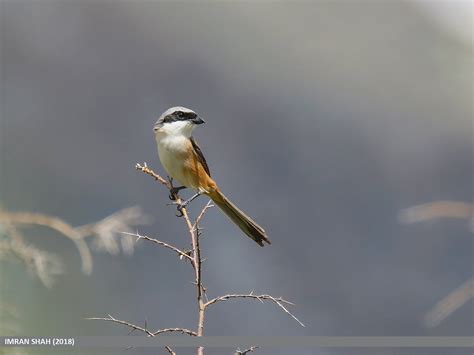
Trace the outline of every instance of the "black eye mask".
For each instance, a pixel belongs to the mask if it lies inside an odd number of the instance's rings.
[[[188,112],[176,111],[178,112],[174,112],[172,115],[175,121],[181,121],[192,120],[196,118],[198,116],[193,112]]]
[[[203,121],[196,113],[192,112],[187,112],[177,111],[166,116],[161,120],[155,124],[155,130],[159,128],[163,123],[169,123],[179,121],[189,121],[194,123],[195,124],[200,124],[204,123],[204,119]]]

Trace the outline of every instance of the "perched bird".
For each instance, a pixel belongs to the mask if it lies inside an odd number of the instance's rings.
[[[180,212],[190,202],[202,194],[209,196],[216,205],[249,237],[262,246],[266,243],[271,244],[263,228],[260,226],[225,197],[211,176],[209,168],[202,152],[192,135],[193,128],[205,122],[193,111],[184,107],[171,107],[162,114],[154,125],[154,129],[160,161],[170,177],[179,181],[183,186],[175,188],[174,193],[186,187],[197,190],[196,194],[186,201],[177,206]]]

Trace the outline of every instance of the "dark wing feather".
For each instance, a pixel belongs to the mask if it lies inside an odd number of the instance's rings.
[[[192,136],[190,139],[192,146],[196,154],[198,159],[204,168],[206,172],[209,176],[211,176],[209,168],[202,152],[200,148],[196,142]]]

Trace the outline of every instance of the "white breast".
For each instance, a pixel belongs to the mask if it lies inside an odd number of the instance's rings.
[[[184,136],[161,136],[157,134],[156,138],[159,158],[164,168],[171,177],[179,181],[182,185],[188,186],[186,179],[183,175],[183,156],[186,152],[187,145],[189,144],[188,139]]]

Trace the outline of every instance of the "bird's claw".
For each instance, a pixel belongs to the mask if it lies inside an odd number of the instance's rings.
[[[185,188],[185,186],[181,186],[179,187],[174,187],[170,188],[170,192],[168,197],[169,197],[170,200],[175,201],[177,199],[177,195],[179,191]]]
[[[177,205],[177,208],[178,214],[175,215],[178,217],[183,217],[184,215],[183,210],[186,206],[186,204],[182,203],[181,203]]]
[[[177,188],[174,188],[170,189],[170,191],[169,196],[168,196],[171,201],[175,201],[177,199],[176,196],[177,192],[179,192],[175,189]]]
[[[174,202],[169,203],[168,205],[177,205],[177,208],[178,214],[175,216],[180,217],[184,216],[183,209],[192,201],[201,194],[199,192],[189,199],[185,201],[180,200],[180,202],[177,201],[178,197],[177,192],[182,189],[187,188],[184,186],[180,186],[182,187],[174,187],[170,188],[170,199],[174,201]]]
[[[167,204],[168,206],[172,205],[176,205],[177,207],[178,214],[176,214],[177,217],[181,217],[184,216],[183,209],[186,208],[187,204],[186,201],[181,203],[177,202],[172,202]]]

